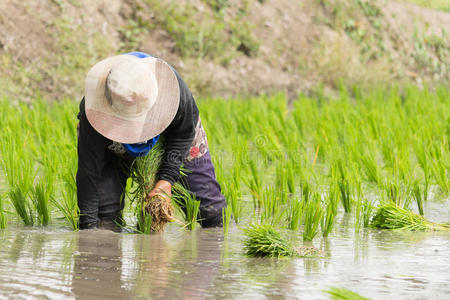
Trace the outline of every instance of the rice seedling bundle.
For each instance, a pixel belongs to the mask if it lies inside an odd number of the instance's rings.
[[[445,224],[438,224],[431,222],[427,220],[422,216],[418,215],[411,211],[403,208],[399,206],[392,202],[390,202],[380,206],[372,220],[371,225],[373,227],[381,229],[401,229],[415,231],[438,230],[448,230],[448,226]]]
[[[245,253],[249,256],[258,257],[262,257],[266,256],[271,257],[284,257],[295,256],[296,250],[288,240],[283,237],[269,224],[252,224],[243,229],[246,238],[244,241],[244,245]]]
[[[323,252],[312,246],[308,246],[294,247],[290,241],[284,237],[270,224],[259,224],[253,223],[243,229],[245,235],[244,248],[246,255],[254,257],[270,257],[274,258],[287,257],[320,257],[324,255]]]
[[[169,222],[175,221],[174,214],[174,209],[171,203],[167,201],[166,197],[158,195],[148,199],[148,195],[155,185],[157,179],[157,175],[164,153],[164,146],[162,141],[159,141],[146,156],[140,157],[134,160],[131,169],[131,176],[136,185],[135,189],[129,193],[133,195],[132,200],[135,204],[135,214],[138,219],[138,230],[144,233],[157,232],[164,231],[165,225]],[[190,200],[185,204],[188,208],[188,212],[190,212],[189,208]],[[193,216],[189,216],[190,221],[192,221]],[[181,186],[177,189],[184,190]]]

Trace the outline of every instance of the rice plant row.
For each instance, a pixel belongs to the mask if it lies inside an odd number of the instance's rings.
[[[237,223],[256,221],[302,231],[304,240],[311,240],[320,234],[326,236],[332,232],[335,218],[338,213],[351,214],[355,219],[355,228],[367,227],[378,207],[390,202],[406,210],[426,214],[426,201],[437,199],[448,199],[450,168],[448,90],[444,88],[431,91],[411,87],[400,92],[396,90],[377,90],[364,94],[354,90],[351,94],[342,90],[335,98],[300,96],[290,103],[283,94],[245,99],[203,99],[198,102],[203,124],[206,130],[217,177],[230,208],[224,214],[228,227],[231,218]],[[51,103],[38,99],[28,103],[15,102],[5,99],[0,102],[2,108],[0,158],[1,171],[0,228],[18,220],[25,224],[45,225],[63,218],[76,230],[78,214],[74,176],[77,168],[76,145],[76,123],[77,103],[69,101]],[[188,205],[190,223],[195,224],[197,203],[194,198]],[[126,208],[133,214],[135,208]]]

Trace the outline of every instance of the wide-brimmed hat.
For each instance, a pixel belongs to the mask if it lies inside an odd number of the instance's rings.
[[[140,58],[130,55],[119,55],[104,59],[93,66],[87,74],[85,82],[85,110],[87,118],[92,127],[105,137],[116,142],[131,144],[146,141],[156,136],[165,130],[174,118],[178,109],[180,94],[178,81],[174,72],[168,64],[162,60],[154,57]]]

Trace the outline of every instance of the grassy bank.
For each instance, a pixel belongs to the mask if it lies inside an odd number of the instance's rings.
[[[305,241],[330,234],[333,230],[335,216],[341,212],[354,217],[355,230],[369,226],[378,206],[388,203],[426,215],[425,201],[447,199],[450,186],[449,177],[450,154],[448,150],[449,128],[448,89],[439,89],[435,92],[410,87],[401,93],[395,90],[376,90],[363,96],[357,89],[349,93],[343,90],[336,99],[324,98],[319,90],[314,97],[301,96],[291,104],[283,94],[266,97],[233,100],[207,99],[199,100],[202,121],[206,129],[217,176],[230,207],[235,222],[262,222],[301,232]],[[54,223],[63,216],[66,223],[76,229],[77,209],[74,177],[76,172],[76,122],[77,104],[73,102],[51,103],[39,100],[26,104],[3,99],[0,103],[3,113],[1,138],[2,196],[0,200],[0,225],[21,222],[27,225],[45,225]]]

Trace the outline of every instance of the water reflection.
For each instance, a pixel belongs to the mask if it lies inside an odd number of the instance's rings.
[[[76,254],[74,257],[74,265],[71,290],[76,299],[96,298],[97,299],[113,299],[111,298],[126,299],[131,298],[131,294],[127,289],[123,289],[121,280],[122,266],[121,235],[105,230],[97,230],[93,231],[83,231],[78,234],[78,245]]]
[[[233,231],[225,242],[221,229],[189,232],[177,228],[161,234],[147,235],[119,234],[100,230],[75,233],[62,230],[35,228],[12,228],[2,232],[0,239],[0,298],[103,299],[180,299],[279,298],[300,297],[304,299],[316,299],[325,297],[321,289],[333,286],[349,287],[365,296],[376,298],[418,298],[429,299],[442,298],[449,293],[450,259],[448,252],[450,241],[449,232],[413,233],[384,231],[364,229],[356,233],[351,225],[341,225],[351,227],[347,230],[339,226],[327,239],[318,238],[314,240],[314,245],[325,252],[325,258],[263,259],[250,258],[243,255],[240,231]],[[297,244],[301,244],[301,237],[297,236]],[[345,218],[339,225],[349,221]]]
[[[136,239],[135,249],[138,254],[138,278],[134,292],[139,298],[162,299],[204,299],[212,285],[220,266],[221,248],[221,241],[217,238],[217,234],[203,230],[201,231],[187,232],[170,240],[161,235],[157,235],[151,236],[145,239]]]

